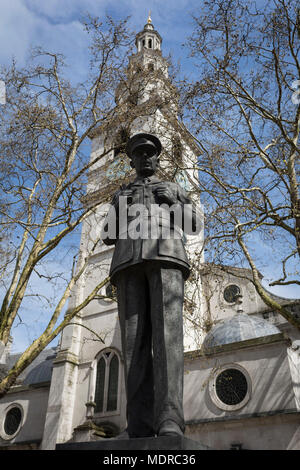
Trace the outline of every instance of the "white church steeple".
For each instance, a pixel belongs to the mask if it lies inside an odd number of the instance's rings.
[[[154,28],[150,15],[150,11],[147,22],[145,25],[143,30],[137,34],[136,39],[136,43],[137,51],[140,52],[144,49],[156,50],[160,51],[161,47],[162,39],[158,32]]]
[[[168,79],[168,63],[167,59],[163,57],[161,48],[162,40],[161,36],[154,28],[151,17],[149,12],[147,23],[144,26],[143,30],[138,33],[135,40],[136,48],[136,53],[129,58],[129,62],[126,81],[120,83],[116,90],[115,98],[117,105],[128,103],[140,104],[146,101],[155,94],[164,97],[168,95],[173,98],[171,101],[175,111],[177,107],[176,100],[176,90],[171,85]]]
[[[149,12],[149,14],[147,22],[144,26],[143,30],[139,32],[136,36],[135,45],[136,43],[137,53],[130,58],[130,66],[134,68],[141,67],[150,71],[161,71],[166,78],[168,77],[168,66],[167,61],[162,55],[161,45],[162,43],[162,38],[159,33],[155,29]]]

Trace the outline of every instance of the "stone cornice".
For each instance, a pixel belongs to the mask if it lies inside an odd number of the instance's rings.
[[[247,419],[260,418],[276,417],[280,416],[293,415],[295,419],[299,419],[300,411],[294,408],[290,409],[274,410],[262,412],[242,414],[237,415],[237,414],[233,415],[233,414],[215,418],[207,418],[203,419],[189,420],[185,421],[185,425],[193,426],[203,424],[212,424],[224,421],[235,421]]]
[[[67,350],[63,350],[59,351],[55,360],[53,362],[54,367],[55,365],[63,363],[68,362],[77,366],[79,365],[79,360],[77,355]]]

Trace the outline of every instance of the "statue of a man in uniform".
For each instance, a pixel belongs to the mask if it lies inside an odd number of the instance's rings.
[[[108,214],[103,231],[103,240],[106,245],[116,244],[110,270],[111,283],[116,286],[123,355],[124,356],[127,397],[127,428],[125,435],[129,437],[143,437],[169,435],[184,435],[183,398],[183,322],[182,315],[184,292],[184,282],[189,275],[190,269],[182,238],[185,227],[178,225],[188,224],[194,235],[199,221],[195,208],[183,189],[174,182],[161,181],[155,175],[161,150],[160,140],[152,134],[136,134],[127,142],[126,151],[136,172],[136,179],[113,196],[112,204],[117,230],[112,237],[107,231],[110,214]],[[131,210],[135,207],[139,208],[139,227],[141,236],[137,236],[137,214]],[[163,232],[167,225],[170,232]],[[134,235],[129,226],[135,227]],[[160,212],[152,209],[165,208]],[[156,229],[152,227],[154,220]],[[172,208],[173,214],[167,209]],[[168,233],[167,237],[162,233]]]

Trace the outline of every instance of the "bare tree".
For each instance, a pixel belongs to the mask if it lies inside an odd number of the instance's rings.
[[[274,275],[270,285],[300,285],[299,272],[300,237],[299,158],[300,106],[299,94],[300,76],[300,10],[293,0],[271,0],[263,2],[231,0],[213,0],[205,3],[200,12],[194,15],[195,30],[189,41],[190,53],[196,65],[199,78],[192,84],[186,81],[182,82],[183,96],[182,105],[188,116],[196,139],[203,150],[198,166],[201,192],[206,211],[206,241],[207,259],[216,262],[242,265],[245,259],[252,271],[255,288],[267,305],[280,313],[296,327],[300,327],[299,320],[273,298],[262,286],[259,271],[272,260],[277,266],[281,266],[281,273],[276,279]]]
[[[90,16],[84,25],[91,39],[90,54],[90,67],[82,84],[66,78],[67,69],[62,56],[51,52],[35,49],[26,68],[19,70],[14,62],[2,72],[1,79],[5,81],[7,92],[7,105],[0,107],[0,185],[3,197],[0,208],[2,235],[0,241],[0,249],[5,255],[2,259],[0,271],[0,286],[4,295],[0,313],[0,354],[9,340],[13,324],[26,321],[23,307],[28,297],[36,299],[38,311],[44,310],[45,326],[42,332],[22,354],[14,366],[0,382],[0,398],[13,385],[20,374],[61,331],[71,321],[76,323],[76,314],[94,299],[101,297],[100,290],[109,281],[108,276],[92,288],[87,297],[75,305],[67,302],[75,286],[89,271],[89,258],[97,248],[100,239],[89,233],[89,253],[83,255],[79,248],[79,230],[83,220],[96,221],[99,206],[108,201],[122,182],[127,182],[131,171],[124,171],[125,161],[124,148],[129,135],[131,123],[138,117],[150,115],[174,101],[174,88],[166,86],[163,95],[156,92],[158,80],[163,86],[166,79],[162,71],[139,67],[127,67],[128,57],[133,45],[133,36],[129,32],[127,26],[128,19],[118,22],[109,17],[103,22]],[[89,140],[99,129],[106,138],[103,151],[90,160]],[[102,159],[103,174],[92,195],[86,195],[86,183],[100,177],[98,168]],[[109,164],[113,152],[116,174],[106,178],[105,171]],[[53,284],[52,294],[43,295],[42,280],[49,286]],[[58,268],[54,269],[53,264],[61,260]],[[95,335],[101,338],[101,331]]]
[[[26,68],[18,69],[15,63],[3,70],[1,76],[6,85],[8,103],[0,108],[0,184],[2,195],[0,217],[2,233],[0,243],[1,255],[1,289],[4,294],[0,312],[0,344],[2,351],[9,340],[12,327],[16,321],[22,321],[22,306],[28,295],[34,295],[40,300],[39,309],[42,309],[43,298],[42,293],[32,288],[34,276],[58,283],[59,289],[55,291],[55,303],[46,321],[44,330],[22,354],[14,366],[0,382],[0,396],[3,396],[19,375],[74,317],[82,309],[97,295],[107,279],[101,281],[80,304],[66,310],[66,303],[74,287],[87,268],[87,259],[80,259],[75,269],[69,261],[65,272],[47,271],[47,263],[54,259],[73,259],[78,249],[78,239],[75,235],[82,221],[90,215],[109,195],[108,191],[87,204],[84,197],[87,178],[93,169],[112,149],[111,144],[91,162],[89,156],[88,139],[95,128],[117,118],[114,100],[114,89],[124,74],[127,55],[132,39],[127,28],[127,19],[117,22],[108,17],[101,23],[98,18],[88,18],[85,27],[91,38],[90,56],[91,64],[84,83],[75,84],[66,78],[66,69],[63,57],[51,52],[35,49]],[[94,240],[90,252],[96,249],[98,240]]]

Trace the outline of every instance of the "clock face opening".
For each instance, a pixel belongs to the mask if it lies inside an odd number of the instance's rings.
[[[128,175],[131,170],[131,166],[130,165],[123,156],[118,156],[108,167],[107,171],[106,172],[106,176],[108,180],[112,181],[124,178],[127,174]]]

